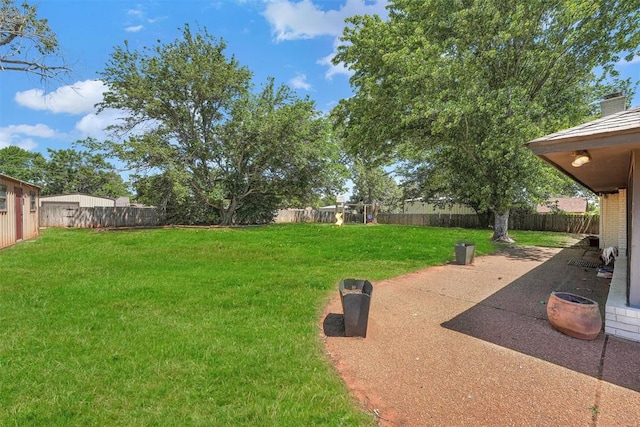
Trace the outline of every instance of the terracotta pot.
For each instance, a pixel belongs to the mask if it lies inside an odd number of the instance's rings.
[[[547,314],[548,320],[553,327],[564,334],[577,338],[587,340],[592,340],[596,338],[600,332],[602,327],[602,320],[598,303],[590,299],[577,295],[565,292],[552,292],[547,303]]]

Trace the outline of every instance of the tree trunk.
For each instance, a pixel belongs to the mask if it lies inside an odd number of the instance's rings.
[[[234,215],[238,204],[234,196],[231,200],[228,207],[220,210],[221,214],[221,221],[220,225],[225,226],[229,226],[233,224]]]
[[[476,210],[476,214],[478,218],[481,227],[486,229],[490,227],[495,221],[493,212],[489,210],[484,211],[480,211]]]
[[[494,241],[508,243],[512,243],[515,241],[509,236],[508,232],[509,210],[501,214],[497,212],[494,212],[494,233],[492,238]]]

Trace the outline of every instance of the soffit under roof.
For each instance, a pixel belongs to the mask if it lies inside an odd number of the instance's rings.
[[[640,150],[640,106],[632,109],[613,114],[606,117],[530,141],[527,145],[533,152],[570,177],[596,193],[608,193],[615,192],[621,188],[626,188],[632,154],[633,150]],[[572,153],[578,150],[587,150],[591,157],[591,161],[578,168],[572,166],[573,157]]]

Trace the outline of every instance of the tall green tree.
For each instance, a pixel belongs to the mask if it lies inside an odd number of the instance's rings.
[[[50,78],[69,71],[60,57],[58,44],[56,36],[49,26],[47,20],[38,18],[36,5],[30,5],[25,1],[18,5],[18,1],[12,0],[0,0],[0,71],[17,71],[35,74],[43,78]]]
[[[46,159],[39,153],[31,152],[16,146],[10,146],[0,149],[0,172],[15,178],[41,186],[44,185],[44,174],[46,167]]]
[[[402,191],[391,174],[382,167],[362,160],[355,160],[351,168],[353,185],[353,189],[351,203],[356,203],[360,202],[368,204],[375,205],[374,211],[376,214],[378,209],[383,209],[390,211],[397,209],[402,205]]]
[[[74,149],[66,149],[56,150],[48,149],[49,158],[45,169],[43,195],[47,195],[71,193],[82,193],[108,197],[116,197],[125,196],[129,194],[126,184],[114,166],[107,162],[102,154],[85,151],[78,151]],[[91,140],[87,142],[96,142]]]
[[[334,62],[346,64],[354,73],[350,80],[356,95],[341,102],[334,112],[348,146],[353,151],[382,154],[398,161],[410,153],[427,153],[429,162],[445,174],[449,191],[458,201],[495,214],[494,239],[509,242],[508,219],[510,210],[524,199],[534,196],[545,188],[551,171],[529,152],[523,143],[538,136],[579,123],[594,113],[591,102],[615,86],[629,89],[630,82],[618,80],[614,65],[623,58],[628,61],[638,53],[640,42],[640,0],[597,0],[586,2],[579,0],[508,2],[497,0],[392,0],[389,6],[389,21],[383,21],[377,16],[361,16],[350,19]]]
[[[100,107],[121,109],[128,112],[127,119],[110,130],[128,138],[122,143],[104,147],[140,173],[145,171],[160,172],[174,184],[175,193],[194,197],[214,210],[221,224],[268,221],[278,207],[294,202],[303,203],[321,193],[340,187],[340,166],[336,161],[339,149],[327,120],[316,110],[313,102],[307,98],[301,100],[285,86],[277,87],[271,78],[257,93],[252,93],[251,72],[232,57],[228,59],[223,52],[227,46],[204,31],[194,35],[186,25],[181,37],[173,42],[135,51],[131,50],[127,43],[115,49],[102,75],[109,88]]]

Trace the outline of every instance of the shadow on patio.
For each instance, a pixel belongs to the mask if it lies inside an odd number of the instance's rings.
[[[602,333],[593,341],[584,341],[567,336],[553,329],[546,319],[546,303],[551,291],[570,292],[598,301],[603,318],[610,280],[596,277],[597,269],[589,266],[598,263],[598,249],[589,247],[584,240],[576,245],[562,250],[555,256],[464,312],[443,323],[443,327],[526,354],[629,389],[640,391],[640,343],[625,340]],[[539,259],[536,248],[505,248],[507,257]]]

